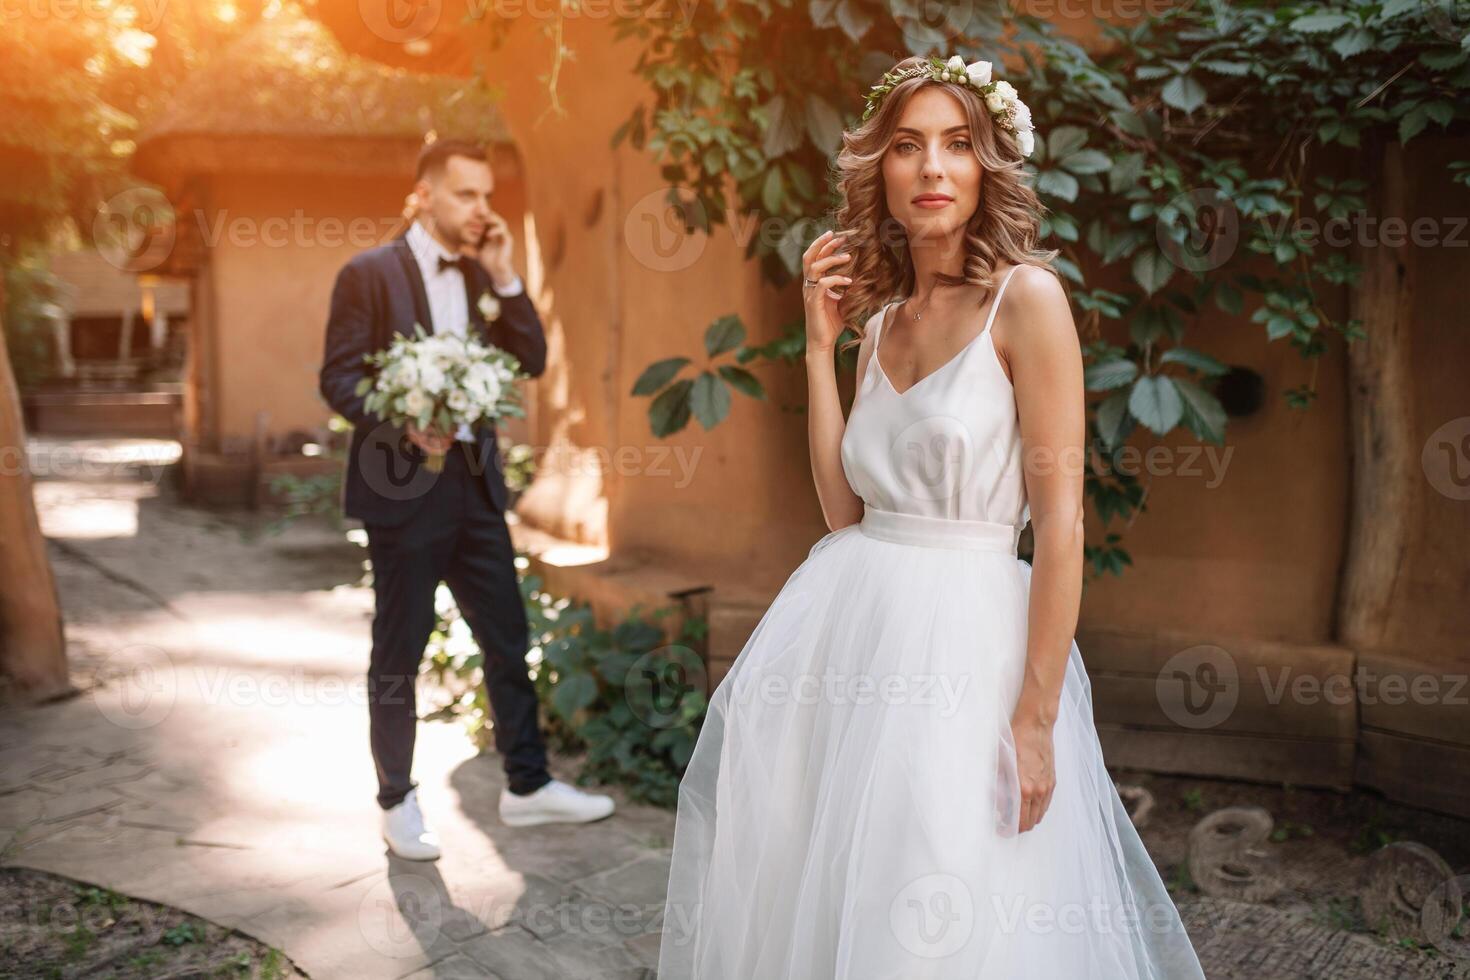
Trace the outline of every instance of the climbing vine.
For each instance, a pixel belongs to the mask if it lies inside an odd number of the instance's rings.
[[[619,31],[642,46],[636,67],[651,92],[613,136],[655,155],[686,233],[706,233],[741,216],[776,221],[780,236],[751,236],[747,253],[778,287],[795,277],[805,245],[828,226],[836,202],[827,172],[844,127],[855,125],[867,87],[904,54],[952,54],[999,63],[1031,107],[1041,139],[1026,166],[1049,213],[1042,226],[1045,244],[1062,250],[1055,264],[1069,282],[1086,346],[1090,449],[1085,491],[1105,526],[1130,523],[1146,504],[1146,485],[1114,464],[1125,443],[1139,428],[1159,439],[1181,427],[1199,441],[1222,445],[1229,415],[1227,393],[1241,375],[1205,352],[1195,329],[1210,307],[1260,325],[1268,342],[1286,341],[1302,356],[1303,370],[1281,393],[1291,407],[1305,410],[1317,396],[1317,364],[1331,346],[1361,337],[1362,323],[1332,317],[1321,297],[1358,281],[1349,249],[1323,240],[1311,230],[1365,216],[1365,187],[1342,162],[1429,134],[1463,133],[1470,106],[1470,18],[1457,0],[1401,0],[1297,3],[1229,2],[1188,5],[1104,26],[1096,57],[1043,21],[988,0],[940,6],[858,0],[729,0],[695,7],[688,19],[623,21]],[[799,316],[769,345],[748,346],[744,324],[731,314],[704,329],[705,364],[677,355],[651,364],[632,390],[649,398],[653,433],[667,437],[695,419],[707,430],[727,417],[733,394],[766,397],[749,364],[797,361],[805,344]],[[1119,572],[1130,561],[1117,532],[1087,551],[1094,573]],[[1452,164],[1455,182],[1470,187],[1470,160]],[[728,191],[735,193],[736,214],[724,211]]]

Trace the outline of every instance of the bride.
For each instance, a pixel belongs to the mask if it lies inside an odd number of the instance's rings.
[[[1092,717],[1090,687],[1073,637],[1080,599],[1083,550],[1082,453],[1085,423],[1080,347],[1064,287],[1037,246],[1040,203],[1023,179],[1022,160],[1032,149],[1031,114],[989,62],[901,61],[868,96],[868,110],[838,156],[841,231],[820,236],[804,254],[810,453],[815,486],[829,528],[779,592],[714,695],[680,790],[658,973],[661,980],[1024,980],[1204,980],[1183,924],[1105,769]],[[835,341],[845,323],[861,323],[855,399],[844,421],[833,364]],[[1029,518],[1035,536],[1032,564],[1017,558],[1016,543]]]

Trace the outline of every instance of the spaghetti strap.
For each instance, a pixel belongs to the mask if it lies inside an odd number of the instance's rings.
[[[873,347],[875,354],[882,331],[886,325],[890,309],[902,301],[891,301],[882,308],[874,335],[873,342]]]
[[[989,331],[999,307],[1004,292],[1012,277],[1021,266],[1016,264],[1004,277],[993,302],[984,327],[978,336],[982,336]]]

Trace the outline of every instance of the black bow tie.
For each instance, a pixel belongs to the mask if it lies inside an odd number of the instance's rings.
[[[463,272],[463,268],[464,256],[459,256],[452,258],[441,256],[438,257],[438,272],[443,272],[448,269],[455,269]]]

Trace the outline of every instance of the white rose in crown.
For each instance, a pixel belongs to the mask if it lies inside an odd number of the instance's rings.
[[[482,316],[487,323],[492,322],[499,317],[501,310],[499,301],[488,290],[481,294],[477,303],[477,307]]]
[[[513,382],[520,372],[520,362],[509,352],[480,340],[466,327],[465,336],[450,334],[426,335],[421,325],[415,325],[415,337],[397,335],[387,349],[365,356],[366,363],[376,370],[360,381],[356,390],[364,400],[364,411],[401,428],[411,424],[422,430],[432,426],[443,432],[453,432],[461,425],[473,427],[503,417],[522,417],[525,413],[519,402],[520,392]],[[488,293],[479,300],[479,308],[491,321],[498,312],[498,305]],[[429,455],[426,467],[435,473],[443,469],[443,454]]]
[[[1012,134],[1023,157],[1029,157],[1037,147],[1031,111],[1020,101],[1017,90],[1007,81],[994,79],[992,62],[977,61],[967,64],[961,56],[956,55],[946,59],[931,56],[918,64],[886,73],[880,82],[872,86],[865,97],[866,103],[862,118],[865,122],[882,104],[886,96],[902,83],[916,77],[938,82],[966,85],[975,91],[999,127]]]

